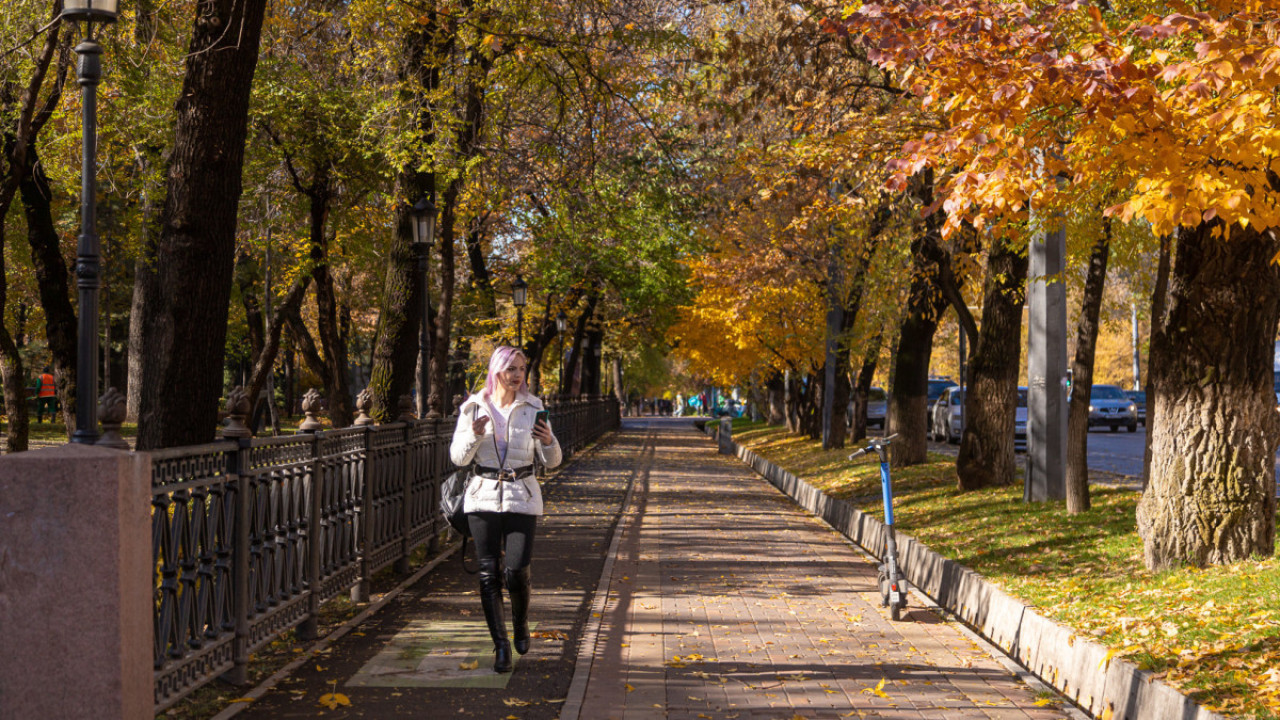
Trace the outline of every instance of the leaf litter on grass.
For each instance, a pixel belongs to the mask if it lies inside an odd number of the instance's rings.
[[[1129,659],[1212,709],[1238,717],[1280,720],[1280,606],[1280,562],[1274,556],[1203,569],[1190,568],[1154,573],[1145,569],[1135,519],[1138,492],[1120,487],[1091,486],[1092,509],[1077,515],[1068,515],[1062,502],[1028,504],[1021,501],[1021,485],[959,492],[953,458],[933,453],[925,464],[893,470],[896,527],[943,555],[957,560],[1041,612],[1110,648],[1114,657]],[[849,449],[822,451],[819,443],[758,423],[743,423],[734,427],[735,440],[828,493],[878,518],[883,516],[878,463],[848,463]]]

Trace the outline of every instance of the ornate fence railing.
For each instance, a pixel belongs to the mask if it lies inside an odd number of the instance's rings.
[[[157,713],[217,676],[243,683],[250,653],[295,626],[304,638],[314,637],[320,604],[349,589],[356,600],[367,600],[372,575],[391,564],[407,571],[410,552],[424,543],[433,543],[447,526],[437,512],[441,481],[454,470],[447,451],[457,419],[451,417],[306,433],[284,437],[234,440],[152,452],[152,543],[154,562],[155,698]],[[612,397],[549,402],[550,419],[567,457],[619,424],[619,407]]]

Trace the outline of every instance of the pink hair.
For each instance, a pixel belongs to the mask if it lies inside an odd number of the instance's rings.
[[[524,358],[527,365],[528,359],[519,348],[508,346],[499,346],[492,354],[488,369],[485,386],[485,393],[492,397],[498,386],[497,376],[511,366],[516,357]],[[528,392],[527,376],[522,378],[518,392]]]

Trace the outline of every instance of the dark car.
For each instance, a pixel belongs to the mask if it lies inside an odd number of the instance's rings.
[[[1134,390],[1125,391],[1125,395],[1135,404],[1137,413],[1137,419],[1139,424],[1145,426],[1146,414],[1146,391]]]

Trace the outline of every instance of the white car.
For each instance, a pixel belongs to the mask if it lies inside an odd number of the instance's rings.
[[[960,441],[963,425],[963,393],[959,387],[945,389],[933,409],[929,430],[931,439],[953,443]],[[1018,390],[1018,396],[1015,415],[1015,444],[1026,441],[1028,412],[1027,405],[1028,388],[1020,386]]]
[[[868,390],[866,413],[867,427],[876,427],[884,431],[887,415],[887,395],[883,388],[877,387],[872,387]],[[852,399],[848,405],[846,415],[847,427],[852,428],[854,417],[854,403]]]
[[[942,391],[937,401],[933,404],[929,428],[931,440],[953,443],[960,442],[963,423],[963,393],[959,386],[952,386]]]

